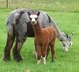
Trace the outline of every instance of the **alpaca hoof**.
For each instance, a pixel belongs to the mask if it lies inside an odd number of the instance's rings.
[[[20,57],[14,57],[14,59],[17,63],[18,62],[22,61],[22,58]]]
[[[46,61],[43,63],[46,64]]]
[[[41,63],[39,62],[42,60],[38,60],[37,63],[37,65]]]
[[[22,61],[22,59],[15,59],[16,62],[18,62]]]
[[[46,60],[44,60],[43,63],[46,64]]]
[[[46,57],[47,56],[43,57],[43,63],[46,64]]]
[[[10,61],[10,58],[9,57],[5,57],[4,56],[3,61]]]
[[[22,61],[22,58],[13,58],[17,61],[15,62],[19,62]]]

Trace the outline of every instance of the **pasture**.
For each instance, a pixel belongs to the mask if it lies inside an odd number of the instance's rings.
[[[55,21],[61,30],[61,31],[65,31],[64,32],[69,34],[69,35],[73,34],[72,37],[73,45],[70,47],[69,52],[64,53],[62,50],[62,48],[60,43],[57,39],[56,44],[56,58],[54,62],[52,64],[51,61],[51,55],[50,53],[47,60],[47,64],[45,66],[41,61],[41,64],[40,65],[36,65],[36,59],[34,55],[33,54],[34,47],[33,38],[27,38],[27,40],[24,44],[22,48],[21,53],[23,60],[22,62],[18,63],[15,61],[14,60],[12,54],[11,52],[11,61],[7,62],[5,62],[1,59],[3,59],[3,53],[6,41],[7,34],[5,33],[7,33],[6,22],[6,17],[8,16],[9,12],[13,10],[12,8],[7,9],[3,8],[0,8],[0,72],[30,72],[28,71],[33,72],[79,72],[79,46],[78,47],[79,41],[79,16],[78,7],[76,7],[76,11],[74,8],[74,12],[73,9],[70,8],[69,10],[72,10],[73,12],[66,12],[68,11],[61,12],[61,9],[60,11],[56,11],[56,9],[54,13],[51,9],[50,11],[49,8],[45,7],[48,8],[43,11],[47,12],[52,18],[54,18]],[[39,7],[35,8],[36,9]],[[40,7],[39,9],[41,9]]]

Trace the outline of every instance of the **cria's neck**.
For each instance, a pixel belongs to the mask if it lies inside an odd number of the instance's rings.
[[[41,29],[41,28],[38,22],[36,23],[38,24],[33,25],[33,27],[35,35],[41,36],[40,35],[42,34]]]

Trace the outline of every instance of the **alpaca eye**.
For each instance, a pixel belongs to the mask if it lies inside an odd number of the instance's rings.
[[[34,19],[37,20],[37,18]]]

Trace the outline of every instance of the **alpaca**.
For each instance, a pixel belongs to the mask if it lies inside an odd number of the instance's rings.
[[[46,59],[48,55],[49,51],[49,46],[50,46],[52,57],[52,63],[54,61],[55,47],[56,35],[56,31],[54,27],[53,26],[49,26],[45,28],[41,28],[39,23],[37,19],[38,19],[39,13],[36,15],[32,14],[34,15],[30,15],[31,23],[33,27],[35,36],[35,46],[36,50],[35,48],[37,55],[37,64],[40,64],[41,59],[40,61],[41,57],[43,57],[43,63],[46,64]]]

